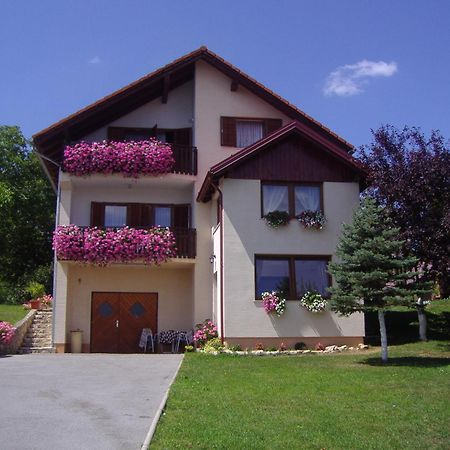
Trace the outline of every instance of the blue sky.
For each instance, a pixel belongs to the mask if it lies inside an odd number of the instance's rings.
[[[446,138],[450,138],[450,2],[446,0],[354,0],[350,1],[252,0],[203,1],[193,0],[148,1],[128,0],[70,0],[4,1],[0,4],[0,124],[20,126],[27,137],[75,111],[184,54],[204,44],[357,146],[371,142],[370,130],[384,124],[420,126],[427,134],[432,129],[439,129]]]

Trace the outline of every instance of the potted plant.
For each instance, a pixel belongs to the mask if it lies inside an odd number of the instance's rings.
[[[267,224],[268,225],[273,228],[278,228],[278,227],[287,225],[290,219],[289,214],[288,212],[275,210],[268,213],[264,216],[264,218]]]
[[[32,309],[39,309],[41,304],[41,299],[45,294],[45,288],[43,284],[33,281],[31,281],[24,290],[31,296],[30,304]]]
[[[275,292],[265,292],[261,294],[262,301],[265,311],[269,314],[276,314],[279,318],[285,311],[286,305],[286,301],[282,298]]]
[[[299,223],[303,225],[307,229],[313,228],[318,229],[322,229],[326,221],[325,217],[321,211],[317,211],[305,210],[296,216]]]
[[[327,305],[327,301],[319,293],[311,291],[307,291],[300,299],[300,306],[302,306],[311,312],[315,313],[319,313],[325,310]]]

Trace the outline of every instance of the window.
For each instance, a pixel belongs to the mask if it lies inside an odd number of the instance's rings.
[[[285,299],[298,299],[307,291],[314,291],[319,293],[324,296],[329,296],[327,289],[330,285],[331,281],[327,268],[330,257],[324,256],[319,257],[313,256],[257,256],[255,259],[255,281],[256,287],[255,298],[260,299],[263,292],[270,291],[279,292]]]
[[[127,224],[127,206],[107,205],[105,206],[104,221],[104,226],[109,227],[121,227]]]
[[[287,211],[291,217],[295,217],[303,211],[307,210],[316,211],[323,211],[322,188],[322,184],[308,184],[286,183],[270,183],[261,183],[262,207],[262,217],[273,211]]]
[[[119,227],[127,225],[133,227],[146,227],[155,226],[170,227],[186,229],[190,227],[190,204],[165,205],[132,203],[126,204],[109,204],[92,202],[91,207],[91,226],[104,227]]]
[[[264,125],[263,121],[245,121],[238,120],[236,123],[236,146],[240,148],[246,147],[254,143],[263,138],[264,132]]]
[[[247,118],[225,117],[221,117],[221,145],[242,148],[246,147],[256,142],[271,133],[282,127],[282,119],[269,119],[263,118],[259,119]]]

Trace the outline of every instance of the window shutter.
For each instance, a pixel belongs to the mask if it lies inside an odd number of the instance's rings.
[[[143,227],[149,227],[153,225],[153,215],[152,206],[147,204],[144,204],[140,205],[141,214],[140,219],[140,223],[139,225]]]
[[[93,202],[91,204],[91,226],[103,227],[104,226],[104,222],[105,206],[103,203]]]
[[[265,119],[265,135],[268,135],[272,133],[282,127],[282,120],[280,119]]]
[[[174,205],[173,208],[173,226],[176,228],[182,228],[186,229],[189,228],[190,217],[190,205],[186,204],[184,205]]]
[[[221,117],[221,146],[229,146],[236,147],[236,119],[231,117]]]
[[[139,204],[131,204],[127,205],[127,225],[133,227],[137,227],[141,226],[141,205]]]

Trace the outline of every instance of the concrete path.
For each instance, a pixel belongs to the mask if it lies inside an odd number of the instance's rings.
[[[140,449],[155,414],[181,362],[181,355],[43,354],[0,356],[0,449],[5,450],[27,449],[64,450],[112,450],[119,449],[134,450]]]

